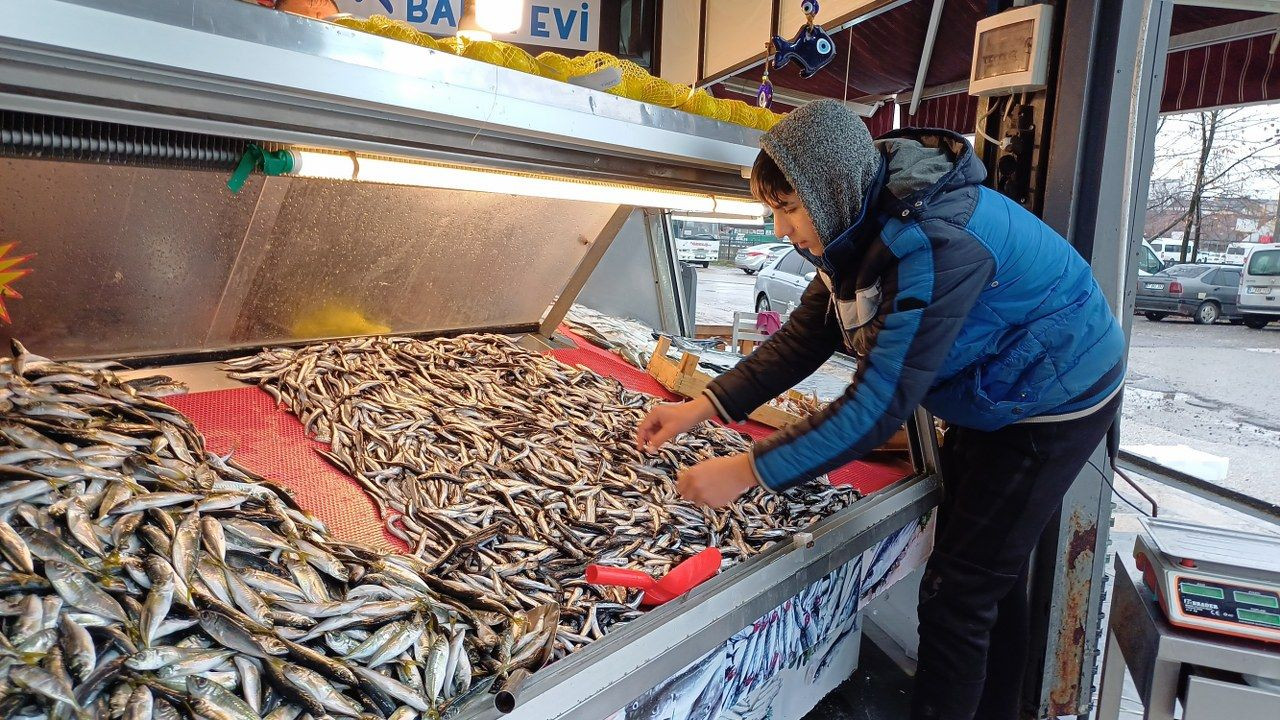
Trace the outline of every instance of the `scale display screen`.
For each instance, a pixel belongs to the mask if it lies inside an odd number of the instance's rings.
[[[1280,627],[1280,614],[1242,608],[1237,608],[1236,611],[1238,619],[1244,622],[1264,624],[1276,627]]]
[[[1179,587],[1184,594],[1193,596],[1220,600],[1225,599],[1225,593],[1222,589],[1201,584],[1189,582],[1182,582]]]
[[[1275,593],[1204,579],[1179,578],[1177,584],[1180,608],[1186,615],[1232,623],[1275,628],[1280,628],[1280,603],[1280,597]]]
[[[1245,604],[1275,609],[1280,609],[1280,598],[1275,597],[1253,592],[1249,592],[1235,591],[1233,594],[1235,601],[1240,604]]]

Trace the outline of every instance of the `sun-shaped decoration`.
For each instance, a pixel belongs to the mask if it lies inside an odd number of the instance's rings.
[[[9,256],[10,252],[16,247],[17,242],[0,243],[0,320],[5,324],[10,324],[11,320],[4,302],[5,298],[16,299],[21,299],[22,295],[16,290],[11,287],[12,283],[24,277],[30,273],[31,269],[19,269],[19,265],[35,255]]]

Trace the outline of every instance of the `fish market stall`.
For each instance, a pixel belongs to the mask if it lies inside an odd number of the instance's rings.
[[[495,717],[507,710],[528,718],[798,717],[856,664],[860,608],[926,555],[938,488],[931,418],[913,423],[911,462],[856,463],[781,496],[755,491],[730,510],[711,512],[678,500],[674,472],[707,457],[744,450],[764,426],[701,427],[652,457],[635,450],[631,435],[646,406],[670,396],[646,374],[579,338],[560,322],[635,207],[743,214],[751,208],[741,171],[754,159],[757,131],[242,3],[36,0],[8,12],[0,44],[0,242],[15,243],[24,263],[20,297],[5,295],[15,356],[0,368],[5,397],[0,425],[0,533],[4,549],[0,705],[10,717],[127,707],[131,716],[286,716],[289,707],[319,715]],[[638,591],[586,582],[588,566],[631,568],[661,577],[683,560],[715,551],[719,574],[656,608]]]

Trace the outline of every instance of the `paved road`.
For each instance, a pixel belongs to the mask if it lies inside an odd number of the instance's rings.
[[[696,297],[696,322],[700,324],[731,324],[734,311],[754,311],[753,289],[755,277],[747,275],[739,269],[712,265],[710,268],[698,269],[698,285]]]
[[[1224,485],[1280,504],[1280,384],[1276,372],[1280,367],[1280,325],[1274,323],[1261,331],[1225,324],[1198,326],[1187,320],[1167,320],[1154,324],[1140,317],[1134,319],[1122,433],[1123,444],[1181,444],[1230,459],[1229,473]]]
[[[1207,327],[1176,318],[1154,324],[1139,316],[1134,320],[1121,442],[1127,445],[1184,445],[1230,459],[1229,473],[1224,485],[1280,503],[1280,363],[1280,322],[1260,331],[1223,323]],[[699,271],[697,319],[699,323],[729,324],[735,310],[753,310],[753,278],[735,269],[715,266]]]

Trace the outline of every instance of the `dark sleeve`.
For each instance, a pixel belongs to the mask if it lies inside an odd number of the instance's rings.
[[[889,310],[864,359],[860,357],[858,375],[843,396],[817,413],[757,443],[753,450],[754,467],[761,485],[779,491],[839,467],[881,446],[907,419],[924,398],[975,302],[994,274],[994,260],[980,243],[970,240],[950,241],[948,250],[936,265],[934,247],[918,224],[907,229],[889,245],[898,259],[893,294],[882,301]]]
[[[710,383],[704,392],[710,398],[722,420],[737,422],[742,421],[757,408],[809,376],[831,357],[842,340],[836,319],[828,315],[830,291],[820,275],[816,275],[802,296],[800,305],[793,311],[782,328],[730,371],[719,376]]]

